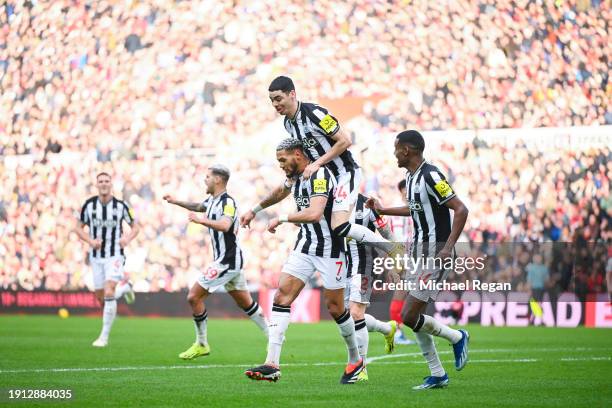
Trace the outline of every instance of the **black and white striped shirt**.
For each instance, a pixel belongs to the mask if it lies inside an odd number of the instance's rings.
[[[444,204],[454,197],[455,193],[440,170],[435,166],[424,161],[413,173],[408,172],[406,180],[408,207],[410,208],[414,226],[412,256],[421,256],[420,252],[422,247],[422,256],[435,255],[445,244],[450,234],[452,223],[450,211]]]
[[[344,250],[344,244],[342,238],[332,233],[331,221],[333,202],[333,192],[336,185],[335,177],[331,173],[326,167],[322,167],[308,179],[303,179],[301,175],[295,182],[292,187],[292,191],[297,207],[298,212],[310,207],[310,200],[315,197],[322,196],[327,198],[327,202],[321,220],[316,223],[307,223],[301,224],[294,251],[319,257],[330,258],[338,258]]]
[[[307,155],[311,161],[315,161],[331,149],[337,143],[331,137],[339,131],[340,126],[336,118],[334,117],[324,108],[315,104],[298,102],[298,108],[295,117],[292,119],[285,117],[284,124],[286,130],[292,137],[301,141]],[[342,154],[326,164],[336,179],[340,174],[353,171],[359,167],[351,155],[350,151],[346,150]]]
[[[349,277],[355,274],[366,275],[371,274],[373,267],[373,261],[378,255],[376,248],[362,243],[358,243],[354,240],[347,240],[347,258],[348,272],[347,276]],[[384,226],[380,223],[385,220],[379,221],[373,211],[364,205],[368,198],[359,193],[353,213],[351,217],[351,222],[365,227],[374,232],[378,228]]]
[[[88,199],[81,208],[80,219],[81,223],[89,227],[89,234],[92,239],[102,239],[102,244],[100,249],[90,249],[90,255],[94,258],[108,258],[121,255],[124,256],[124,251],[119,242],[123,234],[122,221],[124,220],[130,225],[134,225],[133,212],[126,203],[113,197],[107,204],[103,204],[97,195]]]
[[[239,226],[238,219],[237,207],[234,199],[225,192],[216,197],[210,196],[202,203],[204,211],[209,219],[214,220],[219,220],[224,217],[228,217],[232,220],[232,224],[228,232],[218,231],[212,228],[208,228],[210,234],[214,257],[214,261],[229,266],[229,270],[238,270],[243,268],[243,255],[238,243],[237,234]]]

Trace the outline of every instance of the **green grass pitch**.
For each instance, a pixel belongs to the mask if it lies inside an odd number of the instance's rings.
[[[439,407],[550,406],[591,407],[612,405],[612,331],[605,329],[499,328],[473,326],[467,327],[471,334],[470,361],[461,373],[453,369],[451,348],[443,341],[437,342],[443,363],[450,377],[450,386],[445,389],[416,392],[411,390],[429,372],[416,346],[397,346],[392,356],[385,356],[382,335],[371,332],[369,355],[375,359],[368,366],[370,382],[344,386],[338,384],[346,359],[345,347],[333,322],[290,325],[281,359],[282,378],[278,383],[256,382],[244,377],[243,370],[262,362],[265,357],[266,339],[249,320],[211,320],[208,325],[211,355],[191,361],[182,361],[176,356],[193,342],[194,332],[190,319],[117,318],[109,346],[102,350],[90,346],[100,329],[101,319],[73,317],[64,320],[54,316],[0,316],[0,405],[11,406],[211,406],[263,407],[324,406],[371,407],[426,406]],[[7,389],[71,389],[73,394],[72,400],[60,402],[12,401],[7,400]]]

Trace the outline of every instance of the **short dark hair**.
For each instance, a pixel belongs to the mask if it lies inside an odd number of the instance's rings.
[[[96,181],[99,177],[103,176],[106,176],[110,178],[111,179],[112,179],[111,175],[108,173],[103,171],[103,172],[98,173],[96,176]]]
[[[400,143],[418,151],[423,152],[425,148],[425,142],[423,137],[418,131],[414,130],[407,130],[398,134],[396,138]]]
[[[213,174],[221,177],[224,182],[226,183],[228,182],[230,177],[230,173],[229,169],[225,166],[220,164],[215,164],[211,166],[210,165],[209,169],[212,173]]]
[[[281,141],[277,146],[276,150],[277,152],[282,150],[291,151],[300,150],[303,154],[304,152],[303,143],[299,140],[294,138],[286,138]]]
[[[397,185],[398,190],[406,189],[406,180],[404,179],[402,179]]]
[[[291,90],[295,91],[295,87],[293,82],[290,77],[282,76],[277,76],[270,84],[268,90],[270,92],[281,91],[288,94]]]

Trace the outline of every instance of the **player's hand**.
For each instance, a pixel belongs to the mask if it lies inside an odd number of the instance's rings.
[[[171,204],[175,202],[174,197],[168,194],[167,194],[163,196],[163,199],[167,202]]]
[[[280,221],[279,221],[278,217],[275,217],[271,219],[268,224],[267,229],[270,233],[274,233],[276,232],[276,228],[280,225]]]
[[[393,269],[389,270],[386,275],[386,282],[388,283],[392,283],[396,284],[400,282],[401,278],[401,276],[400,275],[394,267]]]
[[[124,236],[119,240],[119,244],[121,248],[125,248],[129,243],[129,240]]]
[[[204,223],[205,217],[199,217],[196,213],[192,212],[191,211],[188,215],[188,218],[189,222],[192,222],[200,224]]]
[[[313,163],[309,163],[304,170],[302,175],[304,179],[308,179],[311,175],[315,173],[319,170],[321,166],[319,164]]]
[[[90,240],[90,244],[92,248],[97,250],[101,248],[102,244],[102,240],[100,239],[96,239],[91,241]]]
[[[439,251],[436,257],[442,259],[443,261],[443,262],[447,259],[452,257],[452,255],[451,250],[447,249],[448,248],[444,248],[440,251]]]
[[[366,207],[374,210],[379,213],[382,209],[383,207],[379,200],[375,198],[371,197],[366,200],[365,205]]]
[[[250,223],[255,217],[256,215],[251,209],[244,214],[240,217],[240,225],[243,227],[250,227]]]

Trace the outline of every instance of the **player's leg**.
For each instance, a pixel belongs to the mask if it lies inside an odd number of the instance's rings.
[[[365,311],[367,307],[367,304],[350,301],[349,306],[350,314],[354,322],[356,342],[360,358],[363,360],[364,368],[357,379],[360,381],[367,381],[369,378],[366,369],[367,357],[369,341],[369,334],[367,328],[365,317]]]
[[[117,270],[117,274],[121,275],[121,280],[117,283],[114,296],[118,300],[123,296],[126,303],[130,304],[134,303],[135,299],[135,294],[132,287],[132,283],[127,279],[125,277],[124,269],[123,269],[125,262],[125,256],[119,256],[115,257],[112,263],[112,267]]]
[[[407,337],[403,330],[402,312],[406,298],[407,292],[403,290],[396,290],[393,294],[392,299],[390,303],[389,310],[390,319],[396,322],[397,328],[395,339],[395,343],[401,345],[408,345],[416,343],[408,338]]]
[[[104,297],[103,299],[104,303],[103,310],[102,329],[100,335],[92,344],[95,347],[104,347],[107,345],[112,326],[116,316],[117,310],[117,303],[114,294],[115,288],[117,281],[107,280],[104,284]]]
[[[352,214],[357,199],[359,187],[361,180],[361,171],[358,169],[351,172],[339,175],[334,195],[331,224],[334,233],[342,237],[348,237],[354,239],[356,242],[370,245],[382,250],[392,256],[399,254],[403,255],[405,249],[403,245],[391,242],[383,238],[367,228],[367,227],[350,222],[350,215]]]
[[[247,315],[262,331],[268,337],[268,324],[263,313],[263,310],[257,301],[253,300],[251,294],[245,289],[236,289],[234,290],[228,290],[228,292],[232,297],[238,306],[242,308]]]
[[[284,267],[279,280],[279,287],[275,294],[268,329],[268,344],[266,360],[264,364],[245,371],[245,375],[250,378],[256,380],[277,381],[280,377],[280,356],[283,343],[285,339],[285,333],[290,322],[290,315],[291,305],[304,287],[306,280],[315,272],[312,264],[306,262],[305,255],[303,254],[292,253]]]
[[[210,348],[207,341],[207,312],[204,301],[208,297],[209,293],[207,289],[198,281],[191,287],[187,297],[188,302],[192,311],[195,330],[195,342],[185,351],[179,354],[179,358],[187,360],[193,359],[200,356],[204,356],[210,354]]]

